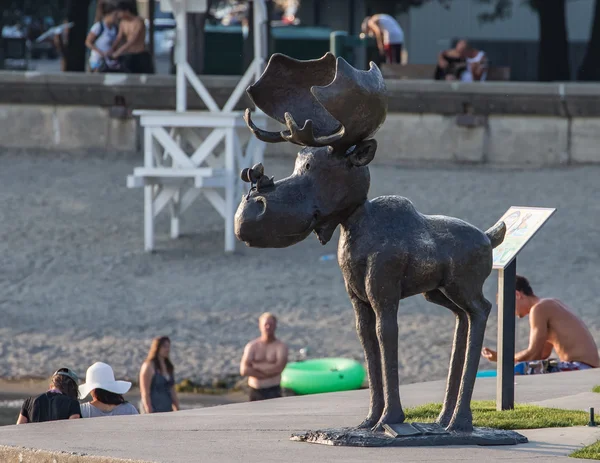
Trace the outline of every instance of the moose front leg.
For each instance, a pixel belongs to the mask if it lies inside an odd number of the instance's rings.
[[[383,413],[377,425],[372,429],[380,431],[383,424],[402,424],[405,420],[405,415],[401,405],[399,393],[398,360],[398,326],[397,315],[400,296],[399,288],[390,289],[390,285],[375,279],[369,286],[369,297],[376,316],[376,330],[380,349],[383,374],[383,386],[385,402]]]
[[[384,405],[384,401],[382,379],[381,356],[376,331],[376,319],[375,314],[371,306],[360,299],[349,289],[347,290],[355,311],[357,333],[364,351],[368,377],[370,393],[370,407],[367,417],[357,428],[371,428],[377,424],[383,412]]]

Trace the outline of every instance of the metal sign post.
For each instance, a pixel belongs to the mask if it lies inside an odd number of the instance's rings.
[[[515,296],[516,278],[516,258],[505,268],[499,270],[498,283],[498,322],[497,345],[497,379],[496,406],[497,410],[509,410],[514,408],[514,366],[515,344],[515,310],[516,300]]]
[[[507,229],[504,241],[493,252],[493,268],[498,270],[498,322],[497,345],[497,387],[496,406],[497,410],[509,410],[514,408],[514,358],[515,354],[516,268],[516,258],[518,254],[529,241],[555,212],[555,208],[517,207],[512,206],[500,219],[506,224]]]

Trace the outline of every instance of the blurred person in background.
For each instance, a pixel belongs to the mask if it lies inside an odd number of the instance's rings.
[[[468,46],[465,53],[466,65],[466,70],[461,75],[461,81],[466,82],[485,81],[487,77],[488,65],[488,60],[484,51]]]
[[[81,404],[81,417],[86,418],[101,417],[123,415],[135,415],[139,414],[137,409],[130,403],[126,401],[123,395],[129,391],[131,387],[131,382],[115,380],[113,369],[107,364],[101,362],[97,362],[88,368],[86,375],[86,382],[79,386],[79,395],[83,399],[89,395],[92,397],[92,402]]]
[[[277,319],[273,314],[266,312],[259,317],[259,323],[260,337],[250,342],[246,345],[240,365],[240,375],[248,378],[248,385],[250,389],[249,400],[256,401],[277,398],[282,396],[280,384],[281,380],[281,374],[287,365],[288,357],[288,348],[286,344],[276,338]]]
[[[453,48],[440,52],[434,77],[435,80],[461,80],[463,74],[467,69],[466,54],[469,46],[467,41],[463,39],[458,40]]]
[[[108,57],[114,60],[118,59],[121,70],[128,73],[141,74],[150,74],[154,73],[154,67],[152,55],[146,48],[146,27],[143,19],[137,15],[134,6],[130,1],[122,0],[117,5],[117,15],[119,22],[119,31],[116,39],[111,48],[107,53]]]
[[[300,0],[274,0],[274,4],[276,5],[278,9],[282,11],[282,15],[281,20],[283,24],[288,25],[294,24],[297,22],[296,15],[300,5]]]
[[[89,59],[89,67],[91,72],[104,72],[108,70],[117,68],[117,62],[108,58],[108,53],[111,49],[118,35],[117,18],[117,10],[115,5],[104,1],[101,5],[102,18],[93,25],[86,39],[86,46],[91,51]]]
[[[70,23],[66,18],[61,22],[64,27],[60,33],[56,34],[53,38],[54,46],[60,59],[61,63],[61,71],[64,72],[66,71],[66,55],[68,47],[69,42],[68,38],[69,34],[69,28],[65,26]]]
[[[362,33],[366,35],[375,37],[380,54],[382,62],[400,64],[402,61],[402,52],[404,41],[404,33],[400,25],[392,16],[385,14],[377,14],[372,16],[367,16],[363,21],[361,28]]]
[[[593,337],[582,320],[572,312],[568,306],[556,298],[541,298],[535,294],[527,278],[517,274],[515,288],[515,311],[518,318],[529,316],[530,328],[529,346],[524,350],[516,353],[514,358],[516,374],[528,374],[549,373],[579,370],[585,370],[600,367],[600,358],[597,346]],[[482,351],[482,356],[493,362],[497,362],[497,352],[485,346]],[[550,359],[553,349],[558,353],[558,359],[554,362]]]
[[[49,390],[35,398],[30,397],[24,401],[16,425],[22,424],[42,422],[71,419],[77,419],[81,417],[81,411],[79,402],[78,379],[77,375],[71,370],[67,368],[60,368],[50,378]]]
[[[141,368],[140,373],[140,385],[142,404],[142,412],[147,413],[152,413],[178,411],[180,409],[179,402],[175,388],[174,367],[169,357],[171,344],[170,339],[165,336],[155,338],[152,342],[148,355]]]

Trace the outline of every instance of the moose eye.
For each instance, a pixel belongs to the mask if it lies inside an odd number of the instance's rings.
[[[310,165],[308,162],[305,166],[305,169],[308,170],[310,169]]]

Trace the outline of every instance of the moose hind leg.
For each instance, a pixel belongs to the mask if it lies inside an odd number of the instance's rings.
[[[451,301],[439,290],[434,290],[423,294],[426,300],[433,303],[450,309],[456,316],[456,321],[452,351],[450,359],[445,396],[441,412],[438,417],[437,423],[444,427],[448,426],[453,415],[456,406],[465,358],[466,345],[467,341],[468,321],[466,312]]]
[[[473,430],[472,415],[470,406],[474,385],[479,364],[487,320],[492,306],[490,302],[480,293],[474,297],[469,299],[462,299],[461,294],[454,294],[446,293],[450,299],[467,311],[469,325],[467,339],[466,357],[463,372],[456,408],[447,429],[451,431],[464,431],[468,432]]]
[[[367,417],[357,428],[372,428],[379,420],[383,412],[384,405],[384,401],[382,379],[381,356],[376,331],[376,323],[375,314],[371,306],[361,300],[354,293],[348,292],[355,311],[357,333],[364,351],[368,377],[370,393],[370,407]]]

